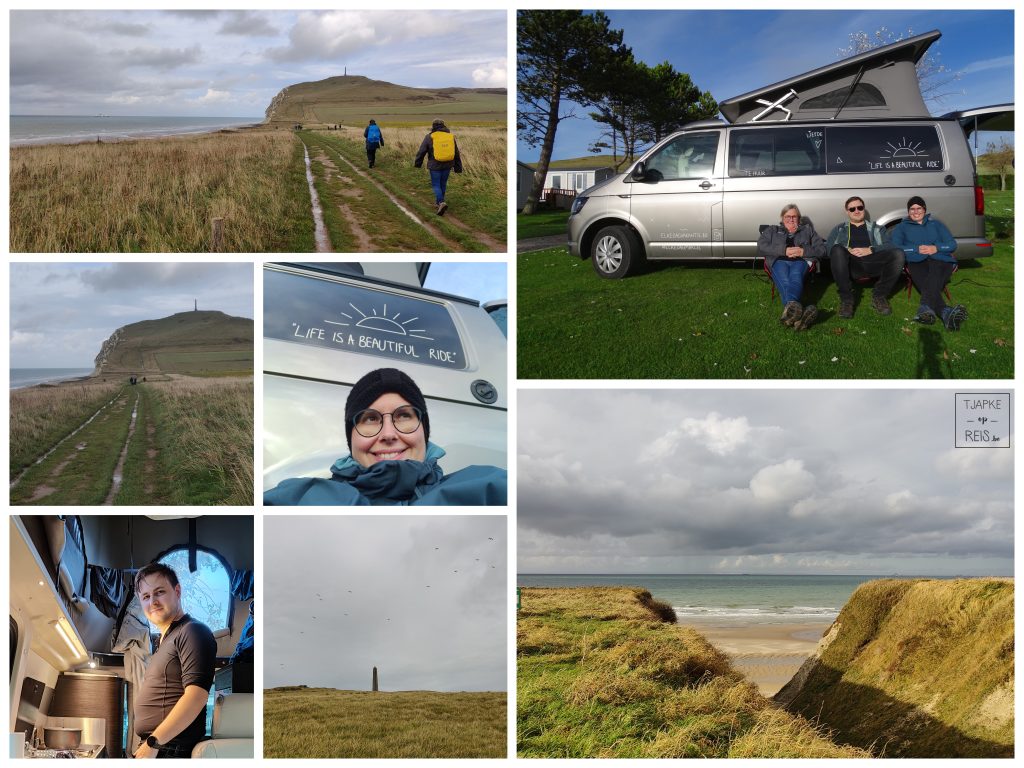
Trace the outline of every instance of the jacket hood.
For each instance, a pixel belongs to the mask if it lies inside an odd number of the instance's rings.
[[[349,484],[363,495],[371,499],[384,499],[391,502],[400,502],[418,497],[439,483],[444,474],[437,461],[445,455],[445,450],[428,441],[424,460],[393,460],[378,462],[370,467],[363,467],[349,455],[337,460],[331,467],[332,480]]]

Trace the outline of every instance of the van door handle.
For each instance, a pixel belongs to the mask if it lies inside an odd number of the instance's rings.
[[[713,185],[712,183],[706,180],[699,185],[703,190],[707,190],[711,188]]]

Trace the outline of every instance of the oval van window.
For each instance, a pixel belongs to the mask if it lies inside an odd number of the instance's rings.
[[[264,276],[264,336],[305,345],[455,369],[465,369],[467,365],[458,332],[449,312],[441,303],[396,294],[380,289],[306,276],[266,270]]]

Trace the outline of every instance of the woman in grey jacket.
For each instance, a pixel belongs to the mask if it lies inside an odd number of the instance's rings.
[[[817,319],[818,311],[814,304],[804,307],[801,303],[804,279],[812,264],[816,264],[825,253],[825,245],[809,222],[802,221],[799,209],[795,204],[788,204],[780,211],[781,224],[766,227],[758,239],[758,254],[765,259],[773,280],[779,291],[784,308],[780,322],[797,330],[805,330]]]

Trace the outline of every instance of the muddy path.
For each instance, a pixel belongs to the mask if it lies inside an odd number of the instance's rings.
[[[311,208],[314,221],[314,235],[317,252],[331,252],[332,250],[330,242],[324,222],[322,209],[318,194],[316,190],[311,165],[308,147],[304,143],[304,158],[306,175],[311,201]]]
[[[435,213],[428,183],[425,187],[422,172],[418,170],[415,186],[409,176],[409,169],[379,163],[372,171],[365,166],[353,144],[334,137],[305,136],[303,140],[306,152],[314,162],[313,170],[325,198],[324,207],[338,213],[351,238],[351,243],[342,248],[335,244],[336,250],[356,252],[390,251],[395,252],[504,252],[508,247],[503,240],[471,225],[449,208],[443,219]],[[396,230],[418,229],[420,236],[410,235],[405,244],[395,246]]]
[[[139,403],[139,393],[135,392],[135,402],[132,407],[128,431],[117,462],[113,472],[110,489],[103,503],[106,507],[112,505],[120,492],[123,480],[125,463],[130,443],[135,432]]]

